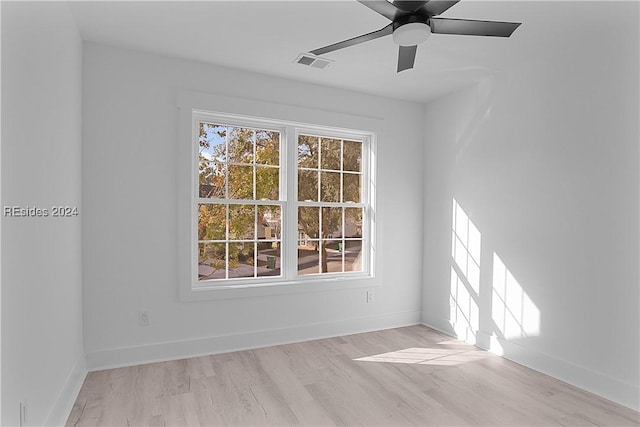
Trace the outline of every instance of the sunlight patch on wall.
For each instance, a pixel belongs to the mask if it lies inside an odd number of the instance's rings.
[[[479,291],[480,273],[481,235],[477,228],[455,199],[453,199],[452,236],[452,256],[461,273],[466,279],[473,290],[477,295]]]
[[[479,315],[478,300],[480,280],[480,269],[481,235],[477,228],[455,199],[453,199],[452,216],[452,235],[451,254],[453,261],[451,268],[450,301],[450,322],[459,338],[468,341],[474,341],[476,334],[479,329]]]
[[[355,359],[355,361],[376,362],[410,364],[452,366],[484,359],[491,356],[489,352],[479,350],[442,349],[438,348],[409,348],[401,350]]]
[[[472,295],[469,291],[463,280],[452,266],[451,271],[450,309],[450,321],[456,332],[457,337],[466,341],[473,341],[479,328],[479,310],[477,302],[477,296]]]
[[[503,337],[509,339],[540,335],[540,311],[515,278],[498,255],[494,253],[493,262],[492,318]]]

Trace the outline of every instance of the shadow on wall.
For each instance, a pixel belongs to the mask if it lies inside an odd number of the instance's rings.
[[[497,341],[492,340],[492,346],[487,342],[482,342],[479,334],[481,330],[491,337],[510,340],[527,338],[540,335],[540,311],[499,256],[492,250],[487,264],[492,264],[491,275],[481,273],[485,267],[481,263],[481,248],[482,244],[481,233],[454,197],[452,209],[450,313],[449,321],[458,338],[470,343],[491,348],[500,352],[500,348],[493,348]]]
[[[482,128],[482,124],[488,122],[492,113],[493,105],[498,92],[497,88],[505,82],[508,77],[504,74],[500,73],[492,73],[479,81],[475,87],[472,98],[467,100],[464,104],[468,110],[462,114],[464,118],[456,128],[456,135],[455,160],[457,164],[469,149],[473,141],[476,141],[476,134]]]

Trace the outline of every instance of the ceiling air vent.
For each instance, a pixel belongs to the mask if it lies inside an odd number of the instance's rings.
[[[293,61],[299,64],[321,69],[326,68],[332,61],[328,60],[324,58],[320,58],[310,54],[302,53]]]

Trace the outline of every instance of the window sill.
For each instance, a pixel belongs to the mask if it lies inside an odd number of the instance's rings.
[[[200,286],[182,290],[180,299],[185,302],[239,298],[246,298],[316,292],[331,291],[369,287],[377,287],[378,283],[373,276],[362,276],[320,278],[252,284],[222,284],[210,286]]]

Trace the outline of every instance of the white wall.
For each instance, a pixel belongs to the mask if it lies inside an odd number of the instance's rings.
[[[27,423],[31,425],[64,424],[85,372],[82,336],[82,301],[80,235],[81,221],[79,217],[65,218],[10,218],[2,216],[2,425],[19,425],[19,402],[27,401]],[[49,209],[54,205],[78,206],[82,215],[80,182],[81,174],[81,87],[82,45],[70,12],[66,3],[2,2],[2,206],[36,207]]]
[[[416,323],[420,319],[422,208],[423,106],[192,62],[87,43],[84,50],[83,126],[83,224],[84,336],[89,368],[222,351]],[[320,115],[328,111],[382,118],[383,126],[379,141],[378,200],[383,226],[379,228],[379,240],[383,246],[374,304],[366,304],[365,289],[357,289],[199,302],[178,301],[178,273],[178,172],[178,126],[177,93],[184,90],[237,97],[317,109]],[[151,326],[138,327],[138,313],[141,308],[150,311]]]
[[[639,156],[639,38],[637,2],[566,2],[552,7],[576,7],[575,11],[617,23],[603,31],[580,31],[580,20],[577,16],[574,31],[558,37],[554,48],[476,86],[429,104],[426,111],[425,244],[424,263],[423,322],[444,330],[466,332],[450,322],[451,219],[452,199],[456,199],[482,235],[480,291],[474,302],[478,305],[480,321],[477,343],[503,353],[508,357],[638,410],[639,342]],[[495,252],[512,275],[507,280],[512,296],[518,296],[519,302],[506,297],[513,311],[505,323],[494,310],[500,301],[493,294]]]

